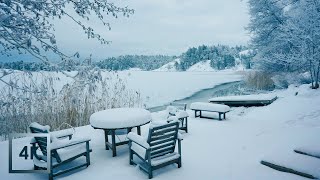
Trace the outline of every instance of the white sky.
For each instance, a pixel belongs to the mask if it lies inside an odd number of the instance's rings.
[[[107,15],[106,20],[111,23],[112,28],[111,32],[99,22],[93,19],[88,23],[106,39],[113,42],[109,45],[101,45],[96,39],[88,39],[81,28],[68,19],[64,18],[55,22],[55,32],[59,49],[69,55],[79,52],[82,58],[87,57],[92,54],[94,60],[100,60],[106,57],[131,54],[146,55],[158,54],[169,55],[179,55],[190,47],[194,46],[219,44],[236,45],[246,45],[249,39],[248,35],[244,28],[248,24],[249,20],[248,9],[246,0],[112,0],[118,5],[126,5],[135,10],[134,14],[128,18],[121,16],[117,19]],[[30,56],[23,55],[23,60]],[[12,58],[18,59],[15,55]]]
[[[248,10],[246,1],[236,0],[121,0],[120,3],[127,5],[135,10],[135,13],[129,18],[120,17],[116,19],[108,17],[112,26],[112,30],[108,32],[107,28],[93,21],[89,24],[106,39],[113,42],[109,45],[101,45],[95,40],[88,40],[86,36],[80,28],[65,20],[61,21],[56,24],[56,31],[57,39],[61,49],[71,53],[79,51],[82,56],[88,56],[91,52],[95,58],[101,58],[129,54],[156,54],[179,55],[190,47],[204,44],[209,45],[216,44],[241,45],[245,45],[249,38],[244,28],[248,24],[249,20]],[[119,0],[114,2],[119,5]]]

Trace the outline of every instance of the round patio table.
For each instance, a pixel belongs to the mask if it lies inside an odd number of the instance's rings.
[[[141,126],[146,124],[151,121],[151,113],[145,109],[139,108],[115,108],[113,109],[109,109],[101,111],[95,113],[90,116],[90,123],[92,127],[96,129],[100,129],[104,130],[105,138],[105,146],[106,150],[111,149],[113,153],[113,157],[117,156],[116,155],[116,147],[121,145],[128,144],[128,141],[115,142],[115,138],[116,130],[123,129],[127,129],[127,133],[131,132],[132,128],[137,128],[137,133],[141,136]],[[108,138],[109,132],[111,136],[111,142],[109,142]]]

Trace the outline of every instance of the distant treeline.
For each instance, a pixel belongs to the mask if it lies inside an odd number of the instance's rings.
[[[44,64],[46,63],[33,62],[15,61],[11,62],[0,62],[0,68],[4,69],[8,69],[21,70],[21,71],[25,70],[30,71],[47,70],[51,70],[48,65]]]
[[[114,57],[108,58],[97,63],[95,64],[99,67],[103,69],[114,70],[124,70],[132,68],[138,68],[144,70],[153,70],[159,68],[165,64],[166,64],[172,61],[176,58],[178,57],[174,56],[156,55],[149,56],[145,55],[126,55],[124,56]]]
[[[236,64],[236,59],[240,60],[243,65],[250,70],[251,66],[251,60],[255,54],[251,53],[245,54],[240,55],[240,51],[241,52],[248,49],[248,48],[244,46],[240,46],[232,47],[224,45],[211,46],[201,45],[203,46],[189,48],[186,52],[182,54],[180,59],[180,63],[176,63],[175,65],[178,70],[184,71],[191,67],[193,65],[201,61],[208,60],[210,60],[210,64],[212,68],[219,70],[225,69],[227,68],[234,67]],[[250,52],[252,51],[247,51]]]
[[[126,70],[132,68],[137,68],[147,71],[157,69],[166,64],[172,61],[177,58],[180,58],[180,63],[176,62],[175,65],[176,69],[180,71],[185,71],[193,65],[201,61],[210,60],[210,64],[212,68],[219,70],[228,68],[233,67],[239,62],[247,68],[250,69],[252,65],[252,59],[255,54],[253,51],[248,51],[248,53],[239,53],[249,49],[245,46],[238,46],[232,47],[224,45],[209,46],[203,45],[202,46],[189,48],[186,52],[179,56],[153,55],[129,55],[114,57],[107,58],[98,62],[91,62],[92,65],[104,69],[116,71],[121,70]],[[8,69],[32,71],[45,70],[49,71],[54,69],[44,63],[32,62],[14,61],[12,62],[6,62],[0,63],[0,68]],[[76,66],[80,65],[74,62],[72,63],[66,63],[59,69],[66,70],[76,70]]]

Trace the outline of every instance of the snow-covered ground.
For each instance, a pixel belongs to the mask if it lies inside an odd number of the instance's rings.
[[[178,58],[174,60],[173,61],[166,64],[157,69],[153,70],[154,71],[169,72],[176,72],[177,70],[175,66],[176,63],[180,63],[180,59]]]
[[[261,107],[254,107],[246,108],[242,107],[232,108],[225,121],[220,121],[202,118],[194,118],[194,113],[188,109],[189,117],[189,133],[183,133],[184,139],[182,142],[182,166],[179,170],[176,165],[170,165],[154,172],[154,179],[172,180],[179,179],[193,179],[210,180],[214,179],[225,180],[271,180],[302,180],[306,179],[296,175],[276,171],[260,164],[260,162],[264,157],[277,156],[280,154],[292,153],[293,149],[303,146],[316,147],[315,144],[319,144],[320,128],[320,91],[310,89],[308,85],[303,85],[299,87],[289,87],[289,89],[274,92],[279,98],[269,106]],[[112,157],[111,152],[104,149],[104,135],[102,130],[95,130],[89,126],[76,128],[75,136],[90,136],[92,140],[90,144],[93,150],[91,154],[91,165],[87,168],[56,178],[59,179],[76,179],[80,180],[95,179],[101,179],[136,180],[147,179],[147,175],[136,167],[129,165],[129,160],[128,147],[125,145],[118,148],[118,157]],[[40,174],[8,174],[8,142],[0,142],[0,159],[2,159],[0,167],[0,175],[1,179],[11,180],[22,179],[46,179],[48,175]],[[165,116],[164,112],[152,113],[153,121],[164,121]],[[22,158],[13,162],[22,166],[26,161]],[[142,134],[146,136],[148,128],[148,124],[142,127]],[[217,113],[202,114],[204,115],[217,117]],[[21,139],[17,144],[23,144]],[[291,162],[299,165],[300,162]],[[305,164],[305,168],[311,165]],[[316,151],[320,151],[320,149],[313,149]],[[320,159],[315,159],[315,161],[320,161]],[[123,135],[119,138],[125,138]],[[295,95],[297,91],[299,95]]]

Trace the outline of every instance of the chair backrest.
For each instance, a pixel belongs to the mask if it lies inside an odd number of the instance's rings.
[[[29,130],[30,128],[31,133],[49,133],[50,127],[48,126],[43,126],[35,122],[34,122],[29,125]],[[47,156],[47,137],[34,137],[44,156]]]
[[[175,149],[176,142],[178,137],[178,134],[179,122],[175,121],[164,125],[154,127],[149,129],[149,133],[147,141],[149,144],[151,148],[150,152],[151,156],[151,159],[165,155],[169,153],[173,153]]]
[[[186,111],[187,105],[186,103],[178,103],[172,102],[171,101],[170,106],[175,106],[177,109]]]

